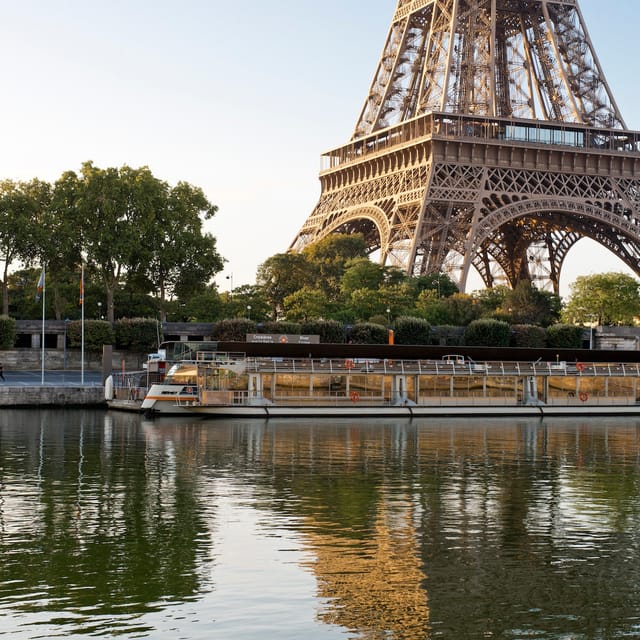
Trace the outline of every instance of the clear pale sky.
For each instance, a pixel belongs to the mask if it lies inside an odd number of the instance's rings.
[[[36,177],[53,182],[66,170],[79,170],[82,161],[91,160],[98,166],[147,165],[155,176],[172,184],[182,179],[202,188],[220,210],[206,228],[216,236],[220,253],[229,262],[217,280],[222,291],[230,286],[225,277],[233,274],[233,287],[254,283],[257,265],[273,254],[285,251],[319,198],[318,170],[321,153],[349,140],[371,81],[396,5],[395,0],[206,0],[0,0],[0,57],[3,66],[0,108],[0,178],[26,180]],[[581,9],[604,71],[629,128],[640,131],[640,90],[638,80],[640,4],[637,0],[580,0]],[[571,251],[563,270],[561,285],[563,296],[576,276],[605,271],[627,271],[617,259],[584,239]]]

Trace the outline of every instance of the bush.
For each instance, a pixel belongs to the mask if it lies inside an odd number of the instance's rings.
[[[319,335],[321,343],[325,343],[340,344],[344,342],[344,326],[339,322],[335,320],[312,320],[301,324],[301,333],[305,335]]]
[[[14,347],[16,339],[16,322],[14,318],[11,318],[3,314],[0,318],[0,349],[10,349]]]
[[[349,334],[349,342],[356,344],[384,344],[388,342],[388,330],[385,326],[378,324],[365,322],[363,323],[359,323],[353,326]]]
[[[84,333],[84,347],[86,351],[97,353],[102,352],[103,345],[113,345],[115,341],[115,336],[114,331],[110,322],[102,320],[85,320]],[[67,329],[67,336],[70,348],[82,348],[82,320],[76,320],[68,322]]]
[[[220,341],[231,341],[246,342],[246,334],[256,333],[256,323],[251,320],[243,318],[238,318],[219,321],[214,325],[213,334],[214,339]]]
[[[407,344],[424,345],[429,344],[431,329],[430,324],[424,319],[415,317],[401,316],[394,321],[394,342],[397,344],[409,345]]]
[[[540,326],[525,324],[519,324],[511,326],[511,346],[515,347],[532,348],[542,348],[546,346],[547,334],[546,330]]]
[[[465,327],[450,325],[439,325],[437,326],[431,326],[430,333],[430,343],[435,345],[448,346],[461,346],[464,342],[464,337]]]
[[[299,335],[301,332],[301,326],[299,323],[282,321],[268,321],[258,327],[260,333],[269,334],[286,334]]]
[[[509,323],[491,319],[479,319],[471,322],[467,327],[464,334],[464,340],[466,345],[473,346],[484,346],[505,347],[509,346],[511,329]]]
[[[162,341],[161,327],[159,321],[154,319],[136,318],[131,319],[124,319],[118,320],[115,324],[115,338],[117,348],[136,352],[145,353],[156,350]]]
[[[582,348],[583,344],[583,335],[584,329],[580,326],[565,324],[556,324],[547,328],[547,347],[552,348]]]

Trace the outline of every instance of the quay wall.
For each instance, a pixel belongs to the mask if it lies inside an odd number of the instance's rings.
[[[104,388],[99,386],[0,386],[0,407],[29,408],[51,406],[63,407],[84,406],[106,406],[104,395]]]

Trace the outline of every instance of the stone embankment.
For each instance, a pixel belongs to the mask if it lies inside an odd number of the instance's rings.
[[[62,407],[85,406],[106,406],[103,385],[27,385],[3,384],[0,380],[0,407],[34,407],[55,406]],[[143,354],[126,354],[114,352],[106,361],[101,355],[85,353],[85,371],[102,372],[102,380],[112,371],[129,370],[142,370]],[[40,371],[42,366],[41,362],[42,352],[36,349],[15,349],[0,352],[0,360],[5,372],[16,371]],[[45,371],[81,370],[81,353],[75,350],[45,349]]]

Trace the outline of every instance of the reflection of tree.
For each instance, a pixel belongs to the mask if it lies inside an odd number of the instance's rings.
[[[361,638],[379,638],[382,631],[389,632],[384,637],[408,640],[424,639],[429,617],[426,595],[422,587],[425,576],[421,569],[421,561],[417,553],[415,533],[411,503],[401,504],[397,495],[388,496],[382,495],[377,505],[377,515],[364,538],[350,538],[310,519],[304,526],[309,532],[306,543],[316,559],[310,565],[318,579],[320,597],[327,602],[319,617],[326,623],[339,625],[353,630]]]
[[[9,429],[5,424],[0,432],[0,450],[3,456],[5,482],[16,489],[6,493],[1,516],[4,526],[0,549],[0,585],[10,585],[18,581],[24,594],[43,591],[43,598],[14,605],[27,610],[66,610],[76,623],[91,616],[135,613],[136,616],[169,601],[180,601],[193,597],[202,589],[200,569],[208,544],[207,529],[199,503],[195,465],[175,460],[162,441],[155,446],[141,437],[137,423],[112,428],[102,412],[82,412],[79,426],[75,421],[80,414],[45,412],[41,428]],[[15,451],[25,450],[23,455],[6,455],[4,440]],[[191,443],[183,443],[182,456],[187,457]]]

